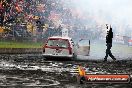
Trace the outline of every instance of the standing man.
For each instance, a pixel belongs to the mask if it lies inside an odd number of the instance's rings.
[[[107,60],[108,54],[115,62],[116,58],[112,55],[111,51],[112,43],[113,34],[111,26],[110,27],[109,31],[107,31],[106,40],[106,45],[107,47],[106,51],[106,55],[104,59],[104,62],[108,61]],[[106,27],[108,30],[108,25],[106,23]]]

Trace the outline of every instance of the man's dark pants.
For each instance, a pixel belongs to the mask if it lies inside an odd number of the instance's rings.
[[[107,45],[106,54],[106,55],[104,59],[106,62],[107,60],[108,54],[114,61],[115,59],[116,58],[112,55],[111,51],[112,43],[107,43],[106,47]]]

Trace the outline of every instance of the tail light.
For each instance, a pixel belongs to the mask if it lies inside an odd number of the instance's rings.
[[[69,50],[69,54],[72,54],[72,48],[70,47],[67,49]]]

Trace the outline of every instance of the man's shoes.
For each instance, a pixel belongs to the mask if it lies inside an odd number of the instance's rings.
[[[103,62],[107,62],[107,58],[106,60],[105,58]]]
[[[116,58],[113,58],[113,61],[116,61]]]

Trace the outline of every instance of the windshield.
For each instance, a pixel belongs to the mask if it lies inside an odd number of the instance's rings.
[[[51,39],[53,40],[48,40],[47,46],[54,47],[69,48],[68,47],[68,40],[60,39]]]

